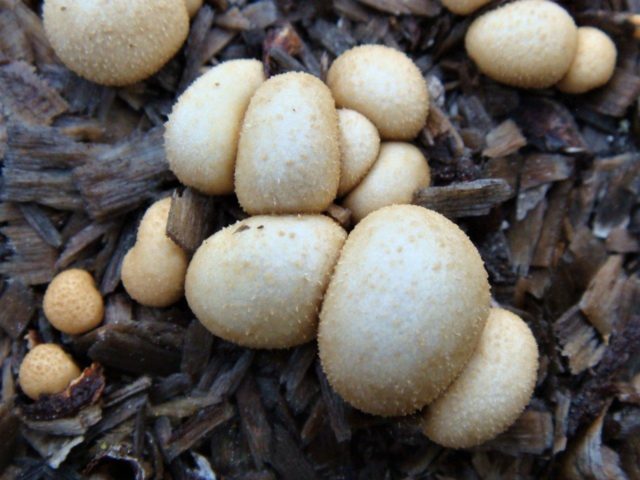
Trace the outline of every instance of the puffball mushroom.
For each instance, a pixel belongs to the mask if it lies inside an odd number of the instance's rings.
[[[184,0],[185,2],[185,6],[186,6],[189,17],[194,17],[199,9],[200,9],[203,3],[203,0]]]
[[[354,188],[363,178],[376,160],[380,147],[380,136],[375,126],[363,115],[353,110],[347,109],[338,109],[340,136],[341,168],[340,181],[338,191],[338,196],[343,196]]]
[[[396,142],[382,142],[378,158],[371,169],[360,183],[345,199],[344,205],[351,210],[354,220],[358,222],[372,212],[387,205],[411,203],[415,191],[419,188],[428,186],[430,182],[430,170],[426,159],[418,148],[408,143]]]
[[[203,325],[214,334],[226,340],[251,348],[287,348],[312,340],[316,335],[318,313],[322,298],[346,235],[343,229],[327,217],[319,215],[302,215],[298,216],[254,216],[221,230],[205,241],[196,252],[189,266],[186,279],[186,295],[190,308]]]
[[[55,394],[64,391],[72,380],[80,376],[81,372],[71,357],[57,344],[39,344],[26,354],[20,366],[19,373],[19,383],[24,393],[33,400],[37,400],[42,394]]]
[[[84,78],[103,85],[122,86],[142,80],[157,72],[180,48],[186,39],[189,28],[189,20],[184,0],[111,0],[107,1],[65,0],[46,0],[43,9],[43,16],[45,32],[56,54],[68,68]]]
[[[443,6],[453,13],[460,15],[468,15],[472,13],[490,2],[490,0],[442,0]]]
[[[134,300],[143,305],[153,307],[166,307],[176,302],[183,296],[184,288],[184,281],[188,262],[185,252],[166,235],[166,229],[171,203],[171,198],[165,198],[156,202],[145,212],[138,229],[136,241],[132,249],[128,251],[123,260],[121,275],[122,282],[126,291]]]
[[[235,177],[235,186],[239,202],[245,211],[251,215],[269,213],[319,213],[325,210],[336,197],[340,175],[340,161],[338,117],[331,93],[325,84],[314,76],[305,73],[293,72],[271,77],[258,88],[251,100],[243,122],[238,149]]]
[[[346,51],[333,62],[327,74],[327,83],[331,90],[338,106],[355,110],[363,114],[376,125],[383,139],[396,140],[409,140],[415,138],[426,122],[429,105],[429,97],[426,83],[421,72],[409,57],[397,50],[381,45],[363,45]]]
[[[233,60],[218,65],[200,77],[180,96],[169,117],[164,136],[166,154],[171,170],[183,184],[194,188],[206,194],[213,195],[231,194],[234,190],[234,172],[238,140],[242,120],[252,95],[265,79],[262,63],[256,60]]]
[[[416,411],[436,398],[455,379],[469,359],[479,339],[489,311],[489,285],[480,255],[469,239],[455,224],[436,212],[412,205],[396,205],[383,208],[369,215],[356,226],[346,241],[323,301],[318,334],[319,353],[323,369],[331,385],[337,393],[355,408],[371,414],[386,416],[404,415]]]
[[[613,41],[601,30],[591,27],[579,27],[578,32],[578,41],[576,54],[567,73],[555,87],[562,92],[573,94],[580,94],[599,87],[607,83],[613,75],[615,68],[617,56],[617,50]]]
[[[538,352],[536,340],[528,327],[521,318],[503,309],[492,308],[476,350],[461,374],[443,395],[425,410],[423,421],[423,432],[433,441],[449,448],[467,448],[481,444],[503,432],[515,421],[529,402],[536,383],[538,364]]]
[[[87,332],[98,326],[102,322],[104,314],[104,304],[102,296],[96,287],[94,279],[87,271],[79,269],[70,269],[57,274],[47,287],[43,300],[43,307],[44,313],[49,322],[58,330],[67,334],[75,335]]]
[[[567,72],[574,58],[578,41],[577,28],[572,18],[565,9],[555,3],[545,0],[520,0],[484,14],[476,19],[468,29],[465,40],[466,50],[481,71],[494,80],[516,87],[529,88],[545,88],[556,84]]]

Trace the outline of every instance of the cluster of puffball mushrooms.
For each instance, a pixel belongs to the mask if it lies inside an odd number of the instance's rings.
[[[428,87],[419,69],[405,54],[384,46],[366,45],[347,50],[334,61],[324,82],[306,73],[285,73],[267,79],[258,60],[234,60],[219,64],[202,75],[179,97],[165,127],[165,148],[170,167],[181,183],[209,196],[235,194],[249,217],[217,232],[202,243],[192,258],[165,234],[171,201],[167,197],[151,205],[140,222],[135,244],[123,260],[121,276],[125,291],[143,306],[166,307],[186,296],[189,307],[206,328],[223,339],[250,348],[289,348],[317,339],[322,366],[333,389],[356,409],[375,415],[398,416],[422,411],[423,431],[432,441],[458,449],[481,444],[510,427],[528,403],[536,383],[538,363],[537,343],[524,320],[504,309],[490,307],[490,287],[480,254],[463,231],[441,214],[410,204],[415,189],[430,185],[428,160],[411,142],[426,124],[429,107]],[[520,0],[479,16],[469,27],[465,47],[482,72],[502,83],[525,88],[556,87],[566,93],[580,93],[602,85],[611,77],[617,56],[614,44],[604,33],[592,28],[577,28],[566,10],[547,0]],[[189,20],[203,2],[196,0],[114,0],[105,3],[76,0],[45,0],[44,27],[55,52],[70,69],[89,80],[106,85],[127,85],[152,75],[178,51],[188,34]],[[43,302],[44,314],[54,328],[68,335],[83,334],[101,324],[105,305],[90,273],[72,268],[57,275],[48,286]],[[62,392],[81,375],[77,364],[58,344],[39,344],[30,350],[20,367],[19,382],[23,392],[32,399]],[[349,233],[323,213],[338,197],[351,212],[356,227]],[[442,0],[453,13],[468,14],[486,4],[488,0]]]

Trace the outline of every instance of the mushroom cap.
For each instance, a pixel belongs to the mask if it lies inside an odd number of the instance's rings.
[[[340,159],[338,117],[331,93],[325,84],[314,76],[304,73],[292,72],[271,77],[258,88],[251,100],[243,122],[238,149],[235,177],[236,194],[241,205],[248,214],[281,213],[319,213],[325,210],[336,197],[340,175]]]
[[[458,15],[468,15],[472,13],[490,2],[492,0],[442,0],[442,4],[450,11]]]
[[[578,32],[578,40],[576,53],[568,72],[556,86],[562,92],[573,94],[580,94],[599,87],[607,83],[613,75],[616,66],[617,52],[616,46],[609,36],[597,28],[589,27],[579,27]]]
[[[346,51],[333,62],[327,74],[327,82],[338,106],[355,110],[363,114],[376,125],[383,139],[398,140],[409,140],[415,138],[426,122],[429,105],[429,97],[426,82],[421,72],[411,59],[400,51],[382,45],[363,45]]]
[[[256,60],[230,60],[216,66],[200,77],[180,96],[169,117],[164,136],[166,154],[171,170],[183,184],[194,188],[208,195],[220,195],[234,193],[234,171],[239,134],[243,118],[251,97],[265,78],[262,63]]]
[[[200,9],[203,3],[203,0],[184,0],[185,4],[189,17],[194,17],[199,9]]]
[[[26,354],[21,364],[19,372],[19,383],[24,393],[33,400],[37,400],[41,394],[55,394],[64,391],[72,380],[76,379],[81,373],[74,361],[58,344],[39,344]]]
[[[190,308],[203,325],[214,334],[226,340],[251,348],[287,348],[307,342],[315,337],[318,313],[323,295],[346,235],[343,229],[327,217],[319,215],[295,216],[254,216],[221,230],[205,241],[196,252],[189,266],[186,279],[186,295]]]
[[[572,18],[565,9],[555,3],[545,0],[519,0],[484,14],[476,19],[468,29],[465,40],[466,50],[481,71],[494,80],[516,87],[529,88],[545,88],[554,85],[566,74],[573,60],[577,45],[577,29]]]
[[[171,198],[165,198],[154,203],[145,213],[139,226],[135,245],[124,257],[121,273],[121,279],[125,289],[132,298],[142,305],[154,307],[165,307],[177,302],[184,294],[184,282],[188,261],[185,252],[165,234],[171,203]]]
[[[92,0],[46,0],[43,9],[44,28],[54,51],[66,66],[84,78],[103,85],[126,85],[145,79],[156,72],[179,50],[187,36],[189,28],[189,20],[184,0]]]
[[[394,204],[408,204],[412,202],[414,193],[418,188],[427,187],[430,182],[430,170],[426,159],[419,149],[412,144],[400,142],[382,142],[378,158],[371,169],[360,183],[345,199],[344,205],[352,211],[353,219],[358,222],[370,213],[383,207]]]
[[[456,378],[470,357],[483,329],[489,309],[489,285],[480,255],[469,239],[455,224],[436,212],[412,205],[396,205],[379,209],[361,221],[349,235],[326,293],[321,312],[318,339],[320,360],[330,384],[339,395],[356,408],[368,413],[385,416],[404,415],[414,412],[433,400]]]
[[[58,330],[67,334],[74,335],[84,333],[98,326],[102,321],[104,314],[104,304],[103,299],[95,284],[93,277],[87,271],[79,269],[70,269],[57,274],[47,287],[43,301],[43,307],[46,318]]]
[[[503,309],[492,308],[476,350],[461,374],[445,393],[424,411],[423,432],[433,441],[449,448],[468,448],[483,443],[504,431],[515,421],[529,402],[536,383],[538,364],[538,350],[536,341],[527,324],[519,317]]]
[[[338,196],[342,196],[349,192],[359,183],[377,159],[380,147],[380,136],[375,126],[363,115],[353,110],[347,109],[338,109],[340,136],[341,168]]]

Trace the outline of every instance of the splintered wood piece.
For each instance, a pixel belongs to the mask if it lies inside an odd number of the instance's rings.
[[[8,282],[0,298],[0,327],[9,335],[14,339],[18,339],[24,331],[35,311],[36,307],[36,301],[32,289],[28,287],[18,280],[15,279]]]
[[[249,446],[254,463],[257,469],[261,469],[266,463],[270,463],[270,450],[272,439],[272,432],[263,406],[260,397],[260,393],[252,375],[247,375],[236,393],[236,397],[242,430]]]
[[[434,17],[440,13],[442,7],[441,7],[440,3],[432,0],[358,0],[363,4],[380,11],[396,15],[402,15],[411,14],[419,16]]]
[[[322,395],[327,411],[329,417],[329,421],[332,429],[338,442],[344,442],[351,439],[351,429],[346,414],[348,408],[344,400],[337,395],[330,386],[319,362],[316,362],[316,374],[319,381]]]
[[[486,138],[486,147],[482,152],[483,155],[490,158],[504,157],[517,152],[521,148],[525,146],[527,142],[514,120],[508,119],[487,133]]]
[[[546,183],[561,181],[570,178],[574,170],[574,158],[556,154],[533,154],[525,157],[522,166],[520,185],[520,189],[528,189],[536,187]]]
[[[199,75],[199,71],[207,60],[206,56],[206,43],[207,35],[211,28],[214,18],[214,11],[210,6],[205,4],[198,11],[191,24],[191,26],[186,44],[185,53],[186,60],[178,88],[179,93],[183,92]]]
[[[496,439],[491,440],[479,447],[480,450],[498,451],[510,455],[518,456],[524,454],[540,455],[551,448],[553,444],[554,434],[553,419],[551,413],[544,411],[538,411],[529,409],[524,412],[508,430],[500,435]]]
[[[8,239],[7,245],[11,254],[0,262],[0,273],[19,280],[28,285],[36,285],[48,283],[55,273],[54,265],[57,257],[57,251],[49,245],[26,223],[13,223],[0,228],[0,232]]]
[[[611,80],[602,88],[595,91],[587,96],[584,101],[589,106],[598,113],[615,117],[620,117],[624,116],[627,110],[637,99],[640,94],[640,77],[629,70],[617,68]]]
[[[571,308],[555,321],[553,328],[559,343],[563,348],[562,353],[569,361],[569,366],[572,374],[577,375],[589,368],[592,368],[600,362],[606,350],[606,345],[599,340],[598,335],[594,328],[588,324],[581,314],[578,304]]]
[[[481,179],[468,182],[457,183],[441,187],[429,187],[417,190],[414,195],[413,203],[436,211],[450,218],[477,216],[487,215],[491,209],[510,198],[513,192],[508,183],[501,179]]]
[[[509,243],[512,256],[512,262],[516,272],[520,275],[527,275],[531,264],[536,245],[540,236],[547,204],[544,199],[522,220],[516,221],[509,230],[508,235]]]
[[[556,185],[552,188],[539,240],[538,240],[533,257],[531,261],[531,266],[538,267],[552,267],[556,266],[557,261],[564,245],[560,244],[562,232],[562,226],[565,216],[572,184],[572,181],[566,181]]]
[[[177,190],[173,193],[167,226],[167,235],[181,247],[190,253],[194,253],[204,240],[212,234],[215,227],[215,216],[216,206],[214,198],[200,194],[190,188],[186,188],[182,193]]]
[[[48,215],[37,204],[29,203],[18,204],[25,219],[43,239],[47,243],[53,247],[57,248],[61,246],[63,241],[61,236]]]

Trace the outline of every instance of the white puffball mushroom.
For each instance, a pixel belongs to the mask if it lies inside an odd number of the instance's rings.
[[[577,27],[567,11],[555,3],[545,0],[519,0],[484,14],[476,19],[468,29],[465,40],[466,49],[469,55],[483,73],[495,80],[515,87],[528,88],[545,88],[556,84],[567,72],[574,58],[578,41]]]
[[[578,41],[576,54],[568,71],[556,87],[560,91],[572,94],[580,94],[605,85],[612,77],[615,69],[617,54],[616,46],[609,36],[597,28],[589,27],[579,27],[578,32]]]
[[[45,0],[43,10],[43,21],[46,34],[55,52],[65,65],[80,76],[99,84],[117,86],[131,84],[144,79],[155,73],[180,49],[188,34],[189,20],[184,0],[120,0],[98,1],[72,0]]]
[[[202,324],[215,335],[240,345],[252,348],[287,348],[308,342],[316,336],[318,313],[322,298],[346,235],[343,229],[330,219],[320,215],[254,216],[223,229],[205,241],[196,252],[189,266],[186,279],[186,295],[190,308]]]
[[[415,138],[426,123],[429,105],[429,97],[426,82],[420,70],[410,58],[400,51],[381,45],[363,45],[346,51],[333,62],[327,74],[327,84],[330,88],[338,106],[355,110],[361,113],[374,123],[383,139],[394,140],[409,140]]]
[[[183,296],[185,276],[188,262],[185,252],[167,236],[166,229],[171,203],[171,198],[165,198],[152,204],[145,213],[138,228],[136,241],[132,249],[128,251],[123,260],[121,275],[121,279],[126,291],[134,300],[143,305],[153,307],[166,307],[176,302]]]
[[[347,109],[338,109],[340,136],[341,168],[338,196],[342,196],[348,193],[359,183],[377,159],[380,147],[380,136],[375,126],[363,115],[353,110]]]
[[[432,401],[455,379],[469,359],[479,339],[489,311],[489,285],[483,263],[476,248],[458,226],[438,213],[414,205],[395,205],[380,209],[363,219],[350,234],[345,244],[326,293],[321,312],[318,336],[319,353],[323,369],[333,389],[353,407],[371,414],[389,416],[410,414]]]
[[[20,366],[18,381],[23,392],[32,399],[36,400],[43,394],[56,394],[64,391],[71,382],[81,375],[81,371],[71,357],[58,344],[40,344],[31,349],[25,356]]]
[[[338,117],[331,93],[325,84],[314,76],[305,73],[291,72],[272,77],[259,87],[252,98],[244,118],[238,149],[235,176],[235,187],[239,202],[245,211],[251,215],[270,213],[319,213],[325,210],[336,197],[340,175],[340,159]]]
[[[444,7],[450,11],[458,15],[468,15],[479,9],[490,2],[492,0],[441,0]]]
[[[185,4],[189,17],[194,17],[203,4],[203,0],[184,0]]]
[[[166,154],[171,169],[182,184],[189,186],[209,195],[231,194],[234,190],[234,172],[239,134],[243,118],[251,97],[265,79],[262,63],[256,60],[232,60],[221,64],[211,69],[199,78],[180,96],[169,117],[164,136]]]
[[[354,221],[358,222],[370,213],[383,207],[394,204],[408,204],[412,202],[414,192],[419,188],[426,187],[430,184],[430,170],[426,159],[418,148],[408,143],[396,142],[382,142],[378,158],[371,169],[360,183],[344,200],[343,205],[351,210]]]
[[[423,432],[434,442],[449,448],[469,448],[488,441],[504,431],[513,424],[529,402],[535,386],[538,367],[538,350],[536,341],[528,326],[520,317],[503,309],[492,308],[487,323],[474,353],[462,372],[449,389],[425,410],[423,420]]]

